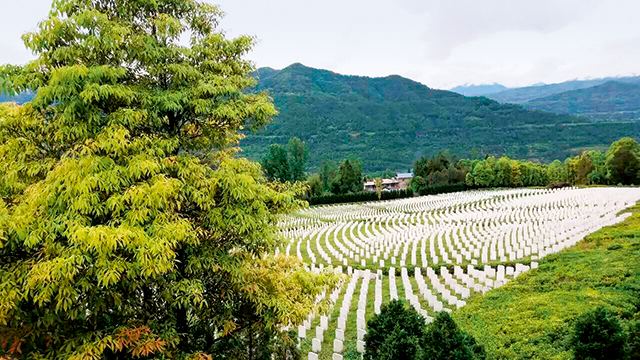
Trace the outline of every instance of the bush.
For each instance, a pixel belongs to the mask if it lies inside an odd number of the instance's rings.
[[[381,313],[368,321],[367,328],[367,332],[364,337],[365,345],[364,360],[400,359],[414,359],[419,349],[419,341],[424,336],[425,326],[425,319],[412,308],[405,305],[404,301],[394,300],[381,307]]]
[[[640,319],[635,319],[629,321],[627,325],[627,343],[626,350],[629,360],[640,360]]]
[[[459,329],[457,325],[447,312],[439,312],[433,322],[427,328],[422,345],[423,349],[422,360],[446,360],[450,359],[463,360],[478,360],[485,359],[486,355],[483,347],[477,344],[474,338],[469,334]]]
[[[572,348],[574,352],[575,359],[579,360],[583,359],[587,360],[610,359],[624,359],[625,351],[626,335],[617,316],[604,308],[597,308],[596,310],[587,312],[578,318],[574,326],[574,333],[571,342]]]

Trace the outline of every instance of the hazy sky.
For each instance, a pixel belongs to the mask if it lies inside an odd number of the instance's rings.
[[[419,81],[431,87],[447,89],[457,85],[499,82],[507,86],[524,86],[539,82],[553,83],[573,79],[640,74],[640,0],[387,0],[335,0],[313,1],[289,0],[207,0],[219,5],[226,14],[221,25],[230,37],[245,34],[257,36],[259,42],[249,57],[258,67],[267,66],[280,69],[294,62],[347,74],[378,76],[397,74]],[[38,22],[47,16],[51,0],[3,0],[0,18],[0,63],[24,63],[33,57],[22,45],[19,35],[34,28]]]

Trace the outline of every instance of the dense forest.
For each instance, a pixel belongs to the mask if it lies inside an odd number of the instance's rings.
[[[279,111],[275,121],[258,133],[249,132],[241,144],[245,155],[258,161],[265,154],[270,144],[286,144],[291,137],[298,137],[309,146],[309,168],[314,171],[320,169],[323,160],[339,161],[352,154],[363,160],[364,172],[375,172],[387,170],[406,171],[420,156],[432,156],[444,148],[461,157],[482,159],[487,154],[548,162],[575,154],[579,149],[591,147],[603,149],[621,136],[640,132],[640,123],[624,121],[616,121],[600,124],[586,118],[525,110],[519,105],[504,104],[485,98],[469,98],[448,91],[436,90],[400,76],[377,78],[347,76],[294,64],[282,70],[263,68],[254,73],[259,81],[257,88],[271,94]]]

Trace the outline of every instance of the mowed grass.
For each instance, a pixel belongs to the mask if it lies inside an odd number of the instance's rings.
[[[572,359],[573,355],[569,347],[569,341],[575,319],[586,311],[603,306],[619,314],[623,322],[639,311],[640,301],[640,204],[628,209],[633,215],[622,223],[602,229],[588,236],[574,247],[546,257],[540,263],[539,268],[523,274],[501,288],[491,291],[485,295],[468,300],[466,306],[454,312],[453,316],[461,328],[471,333],[487,350],[488,359]]]

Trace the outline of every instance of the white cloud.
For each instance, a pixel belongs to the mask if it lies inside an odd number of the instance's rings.
[[[320,2],[307,2],[291,0],[209,0],[220,5],[227,15],[220,25],[231,37],[243,34],[257,35],[259,42],[249,57],[259,66],[284,67],[295,62],[348,74],[375,76],[399,74],[438,88],[447,88],[466,83],[502,83],[508,86],[521,86],[539,82],[557,82],[575,78],[596,77],[640,73],[639,54],[640,24],[635,17],[640,11],[640,2],[632,0],[401,0],[394,2],[379,0],[328,0]],[[22,45],[19,35],[35,28],[37,22],[45,17],[50,7],[50,0],[21,0],[4,3],[0,18],[0,63],[22,63],[33,57]]]

